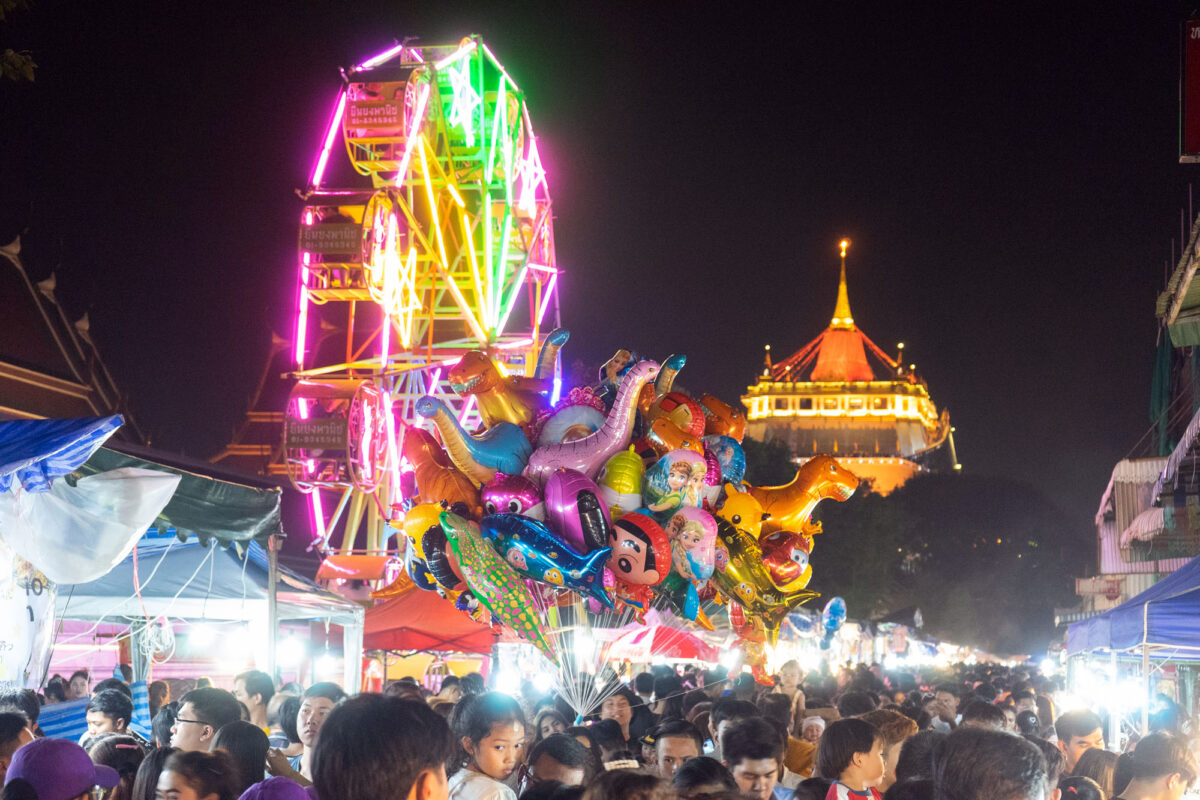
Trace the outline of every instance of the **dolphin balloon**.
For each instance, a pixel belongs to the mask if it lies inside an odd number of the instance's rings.
[[[480,522],[480,533],[519,573],[552,586],[569,589],[598,600],[607,608],[613,608],[613,602],[605,590],[602,572],[611,554],[611,548],[603,548],[584,556],[566,544],[539,521],[518,515],[501,514],[485,516]]]

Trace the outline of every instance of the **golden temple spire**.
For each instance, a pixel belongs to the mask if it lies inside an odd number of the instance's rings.
[[[850,243],[850,239],[843,239],[840,244],[841,269],[837,300],[834,315],[831,322],[831,327],[835,329],[854,329],[854,324],[849,304],[846,277],[846,253]]]

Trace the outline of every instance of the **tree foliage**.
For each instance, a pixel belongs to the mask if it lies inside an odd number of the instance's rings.
[[[814,573],[812,586],[826,596],[842,595],[852,616],[871,618],[913,605],[921,607],[928,633],[958,643],[979,646],[997,654],[1031,652],[1043,649],[1053,634],[1053,608],[1074,602],[1073,576],[1081,574],[1091,556],[1092,533],[1087,523],[1068,520],[1036,487],[1014,481],[979,476],[931,475],[917,477],[886,498],[866,492],[841,505],[826,501],[817,508],[826,532],[817,537],[812,558]]]
[[[21,80],[33,82],[35,76],[36,64],[33,59],[32,54],[27,51],[18,51],[11,48],[0,48],[0,77],[14,81]],[[29,6],[28,0],[0,0],[0,22],[4,22],[14,12],[20,10],[28,10]]]

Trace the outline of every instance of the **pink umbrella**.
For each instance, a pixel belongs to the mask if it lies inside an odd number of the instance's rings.
[[[719,655],[719,649],[706,643],[696,636],[688,632],[660,625],[628,632],[623,634],[612,643],[607,656],[612,659],[636,661],[649,661],[653,657],[658,657],[668,660],[696,660],[708,662],[717,662]]]

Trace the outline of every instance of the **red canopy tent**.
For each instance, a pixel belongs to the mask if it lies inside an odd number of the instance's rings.
[[[365,650],[416,651],[449,651],[488,654],[498,637],[491,627],[473,621],[436,593],[413,588],[403,594],[367,610],[365,615],[363,645]]]

